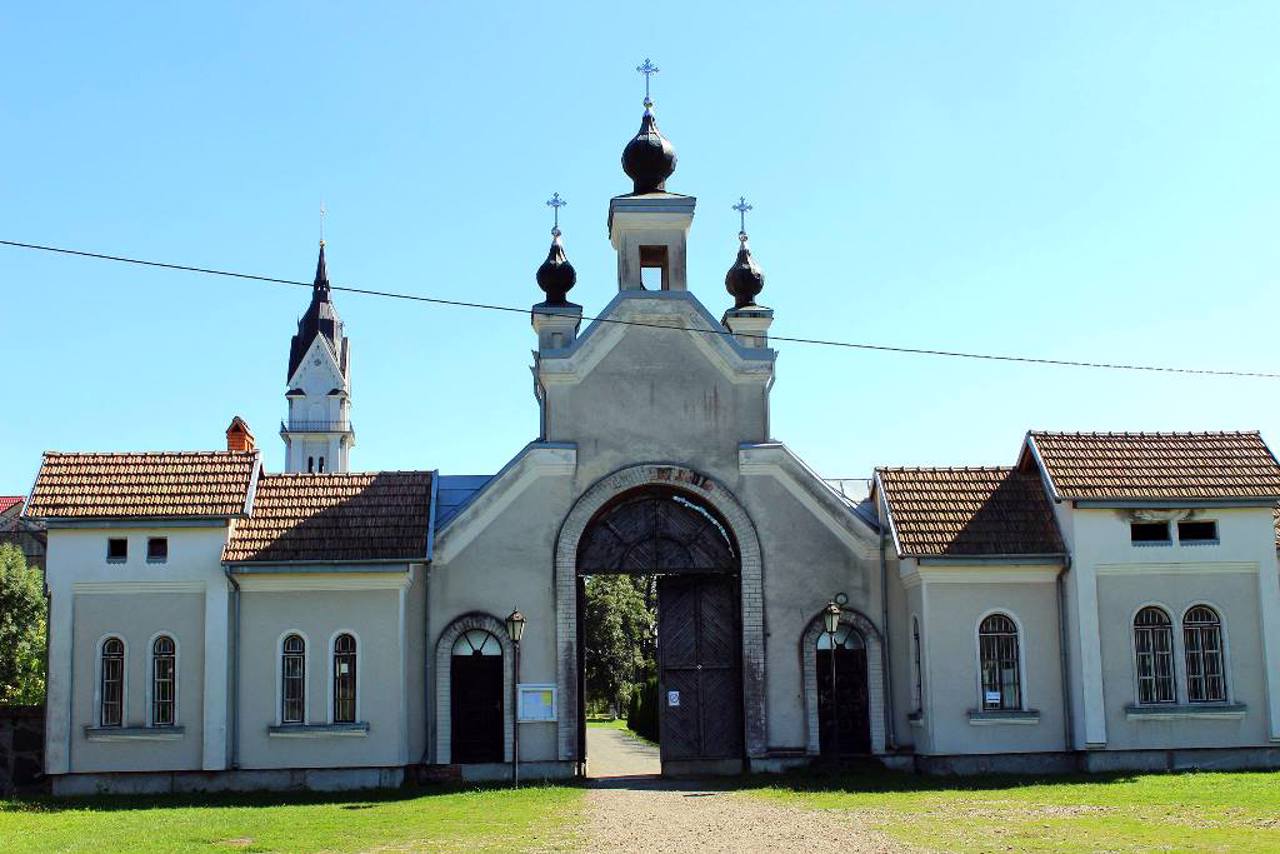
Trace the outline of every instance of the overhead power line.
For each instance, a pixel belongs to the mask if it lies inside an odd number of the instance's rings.
[[[1280,379],[1280,372],[1214,369],[997,354],[877,344],[769,334],[769,341],[832,347],[867,351],[1049,366],[1086,368],[1123,371],[1248,378]],[[311,288],[313,282],[129,257],[54,246],[0,239],[0,245],[72,256],[266,283]],[[331,285],[331,290],[350,293],[438,305],[523,314],[531,313],[530,308],[457,300],[349,286]],[[696,329],[685,327],[672,327],[661,323],[585,315],[582,319],[595,322],[732,337],[732,333],[723,329]]]

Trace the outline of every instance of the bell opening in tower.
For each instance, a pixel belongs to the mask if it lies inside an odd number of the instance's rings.
[[[669,254],[667,245],[647,246],[641,245],[640,252],[641,283],[646,289],[655,290],[670,290],[670,281]]]

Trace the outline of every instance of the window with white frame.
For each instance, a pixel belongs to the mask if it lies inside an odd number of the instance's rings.
[[[1022,695],[1020,675],[1019,642],[1017,626],[1009,616],[997,612],[984,618],[979,627],[979,648],[983,710],[1016,710],[1022,708]]]
[[[1183,619],[1183,632],[1188,701],[1194,703],[1225,702],[1227,697],[1221,620],[1216,611],[1205,605],[1197,605],[1187,611]]]
[[[108,637],[102,642],[100,656],[100,690],[99,725],[103,727],[119,727],[123,725],[125,661],[125,647],[123,641],[116,637]]]
[[[1172,622],[1164,610],[1153,605],[1141,609],[1135,617],[1133,626],[1137,685],[1137,700],[1139,704],[1176,703]]]
[[[923,709],[921,636],[919,619],[913,616],[912,621],[912,702],[914,711],[918,713]]]
[[[176,721],[176,690],[177,684],[176,661],[176,646],[173,639],[165,634],[155,638],[152,644],[151,669],[151,724],[158,727],[173,726]]]
[[[333,722],[338,723],[354,723],[357,718],[357,642],[353,635],[345,633],[337,636],[334,641],[333,656]]]
[[[305,672],[306,642],[299,634],[290,634],[283,639],[281,651],[281,723],[286,724],[304,724],[305,714]]]

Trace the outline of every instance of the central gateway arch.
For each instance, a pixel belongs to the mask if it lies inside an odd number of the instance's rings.
[[[581,763],[586,759],[580,599],[584,576],[598,574],[658,575],[659,607],[658,667],[661,752],[664,773],[733,772],[743,769],[745,759],[763,754],[764,744],[762,576],[759,545],[754,526],[744,510],[721,483],[684,467],[655,464],[629,467],[601,480],[579,498],[562,527],[557,547],[557,635],[561,697],[566,697],[559,726],[559,757]]]

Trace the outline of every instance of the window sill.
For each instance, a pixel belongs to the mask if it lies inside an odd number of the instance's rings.
[[[1207,703],[1205,704],[1171,704],[1143,706],[1139,705],[1129,705],[1125,707],[1126,719],[1144,721],[1194,719],[1243,719],[1247,708],[1245,704]]]
[[[157,741],[173,741],[180,740],[185,737],[185,728],[181,726],[147,727],[105,727],[85,726],[84,730],[87,740],[93,742]]]
[[[1004,725],[1038,725],[1040,721],[1040,712],[1036,710],[970,710],[968,714],[969,724],[973,726]]]
[[[268,736],[274,738],[317,738],[340,737],[367,737],[369,730],[369,724],[365,721],[355,723],[329,724],[288,724],[268,726]]]

